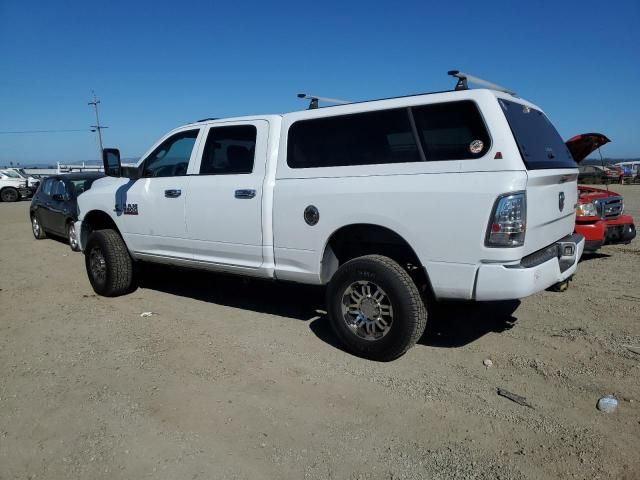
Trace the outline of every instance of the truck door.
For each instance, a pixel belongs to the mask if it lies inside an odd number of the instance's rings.
[[[263,239],[262,224],[262,201],[267,153],[268,123],[265,119],[247,122],[228,122],[209,127],[201,144],[201,161],[195,173],[191,176],[186,208],[186,217],[190,251],[196,260],[219,265],[228,265],[239,268],[259,268],[263,261],[262,248]]]
[[[116,191],[116,210],[127,244],[134,253],[152,256],[190,258],[185,243],[186,234],[185,221],[185,201],[188,195],[188,180],[187,171],[192,158],[195,158],[196,147],[200,128],[185,128],[163,140],[143,161],[141,167],[141,179],[131,180]]]

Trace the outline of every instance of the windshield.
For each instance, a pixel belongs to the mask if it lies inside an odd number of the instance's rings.
[[[567,147],[555,128],[546,116],[540,111],[522,104],[502,99],[498,100],[505,114],[519,148],[521,155],[528,170],[559,168],[578,168]]]
[[[13,171],[7,170],[3,170],[1,173],[11,178],[19,178],[17,179],[23,178],[15,172]]]

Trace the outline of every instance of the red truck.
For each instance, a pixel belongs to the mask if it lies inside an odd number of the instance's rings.
[[[585,236],[585,252],[594,252],[602,246],[609,244],[627,244],[635,238],[636,232],[633,217],[624,214],[624,202],[622,196],[612,191],[583,185],[578,185],[578,203],[576,211],[576,221],[575,232]],[[578,164],[594,151],[610,141],[606,136],[596,133],[588,133],[574,136],[565,143]]]

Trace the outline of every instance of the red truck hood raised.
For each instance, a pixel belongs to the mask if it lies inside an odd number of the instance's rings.
[[[581,185],[578,185],[578,199],[579,203],[589,203],[594,201],[594,200],[606,198],[614,196],[622,196],[617,193],[613,191],[604,189]]]
[[[605,135],[597,133],[587,133],[574,136],[565,142],[566,145],[570,151],[576,163],[580,163],[591,153],[602,146],[610,142],[610,141]]]
[[[610,142],[610,141],[605,135],[597,133],[586,133],[574,136],[565,142],[573,157],[577,164],[581,162],[591,153],[602,146]],[[608,190],[580,185],[578,187],[578,199],[579,203],[589,203],[597,199],[605,198],[613,196],[619,196],[618,193]]]

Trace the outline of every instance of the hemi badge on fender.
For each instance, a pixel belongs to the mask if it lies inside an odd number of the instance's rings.
[[[124,208],[124,214],[127,215],[138,215],[138,204],[132,203],[134,204],[127,204]]]

